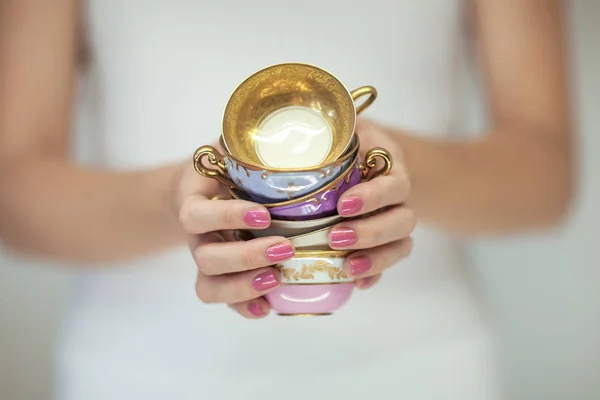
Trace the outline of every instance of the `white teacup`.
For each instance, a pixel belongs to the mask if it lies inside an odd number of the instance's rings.
[[[346,275],[343,269],[344,259],[353,252],[349,251],[319,250],[297,250],[295,256],[290,260],[281,263],[277,266],[280,270],[281,274],[281,279],[280,281],[282,285],[313,285],[317,284],[350,283],[354,280]]]
[[[296,250],[304,250],[318,249],[322,250],[326,249],[330,249],[329,242],[329,234],[335,225],[331,225],[315,231],[295,236],[289,237],[289,239]]]
[[[260,237],[275,236],[292,237],[305,234],[335,225],[344,220],[344,217],[337,215],[329,217],[311,220],[299,221],[289,221],[272,219],[271,224],[268,228],[261,230],[257,230],[247,231],[254,237]]]

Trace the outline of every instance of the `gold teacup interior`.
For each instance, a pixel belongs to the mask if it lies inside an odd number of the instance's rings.
[[[252,165],[291,170],[306,168],[329,164],[342,155],[351,142],[356,118],[356,110],[352,96],[339,80],[329,73],[319,68],[310,65],[293,63],[276,65],[262,70],[252,75],[241,84],[232,95],[226,107],[223,120],[223,138],[231,154],[240,160]]]

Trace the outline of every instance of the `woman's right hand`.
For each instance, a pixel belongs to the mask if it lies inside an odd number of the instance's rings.
[[[211,179],[198,176],[191,163],[182,170],[177,193],[177,203],[180,221],[189,238],[190,249],[198,268],[196,287],[197,296],[205,303],[226,303],[243,316],[249,318],[259,318],[267,315],[271,307],[262,295],[279,287],[279,273],[273,266],[294,256],[294,250],[291,243],[283,237],[272,237],[258,238],[248,241],[235,241],[231,234],[233,230],[244,229],[266,229],[270,224],[270,215],[266,208],[258,204],[246,201],[213,199],[224,194],[222,185]]]

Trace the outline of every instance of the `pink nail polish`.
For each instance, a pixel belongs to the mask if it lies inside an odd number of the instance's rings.
[[[350,275],[355,276],[363,274],[372,268],[372,263],[369,257],[365,256],[358,256],[349,260],[350,266]]]
[[[369,287],[373,282],[374,278],[373,276],[369,276],[362,279],[360,285],[359,289],[365,289]]]
[[[362,209],[363,205],[361,198],[357,197],[346,197],[341,200],[339,207],[339,214],[343,216],[347,216],[352,215],[358,213]]]
[[[263,273],[256,276],[253,280],[252,285],[255,290],[260,291],[264,291],[270,289],[279,285],[279,281],[273,271],[268,271]]]
[[[258,209],[256,210],[249,210],[244,213],[243,218],[244,223],[250,227],[257,228],[268,227],[270,223],[270,216],[267,210]]]
[[[337,248],[342,247],[346,247],[351,246],[357,243],[358,239],[355,231],[349,228],[334,228],[330,234],[330,243],[332,246]]]
[[[265,315],[265,314],[261,308],[260,307],[258,303],[249,303],[247,307],[248,311],[254,316],[257,317],[261,317]]]
[[[295,252],[293,247],[290,242],[285,242],[274,245],[268,247],[265,254],[268,261],[273,262],[279,262],[290,259],[294,256]]]

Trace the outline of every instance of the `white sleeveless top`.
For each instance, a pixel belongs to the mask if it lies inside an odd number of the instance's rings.
[[[58,400],[267,399],[381,399],[484,400],[496,398],[490,337],[458,242],[430,228],[418,227],[414,235],[415,248],[411,257],[385,273],[380,283],[368,291],[356,291],[345,307],[329,317],[296,318],[272,316],[261,320],[245,320],[223,305],[203,305],[195,296],[196,267],[186,248],[155,254],[121,265],[84,267],[74,296],[59,350]],[[223,108],[232,90],[251,73],[274,63],[294,61],[316,64],[333,72],[350,88],[373,84],[380,96],[364,116],[432,136],[463,130],[465,113],[461,80],[464,53],[464,6],[460,0],[420,1],[363,0],[243,1],[219,0],[89,0],[85,12],[86,39],[90,53],[89,65],[81,81],[75,132],[80,156],[87,162],[118,170],[138,169],[191,158],[195,148],[218,139]]]

